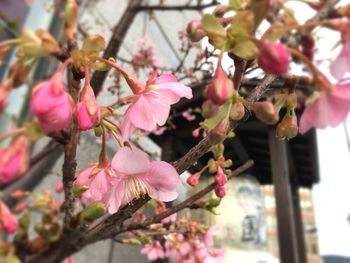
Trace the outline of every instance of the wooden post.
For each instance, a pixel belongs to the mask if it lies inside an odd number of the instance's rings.
[[[278,140],[275,135],[275,128],[269,128],[269,139],[270,153],[272,177],[274,187],[276,203],[277,224],[278,228],[280,262],[285,263],[300,263],[298,253],[294,216],[293,205],[290,183],[288,162],[286,146],[286,142],[282,140]]]
[[[292,191],[293,205],[295,220],[296,235],[299,260],[300,263],[307,263],[307,257],[305,243],[305,239],[303,221],[301,208],[300,206],[299,189],[298,185],[294,184],[292,184]]]

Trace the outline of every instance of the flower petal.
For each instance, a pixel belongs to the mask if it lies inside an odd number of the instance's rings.
[[[104,203],[109,213],[112,214],[116,213],[119,209],[123,201],[125,192],[125,180],[120,180],[119,183],[111,187],[108,192],[104,195],[103,200]]]
[[[142,151],[136,147],[128,148],[130,147],[121,147],[118,151],[113,158],[111,163],[113,168],[118,175],[120,173],[124,175],[129,175],[146,173],[149,170],[150,164],[147,154]]]

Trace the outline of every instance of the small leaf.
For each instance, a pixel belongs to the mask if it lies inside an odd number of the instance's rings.
[[[237,43],[231,51],[237,56],[244,59],[252,59],[256,57],[258,53],[258,50],[256,46],[252,41],[248,40],[244,41],[241,41]]]
[[[254,28],[257,29],[260,24],[266,16],[269,10],[270,6],[270,0],[252,0],[248,8],[253,12],[254,16]]]
[[[104,38],[100,35],[93,35],[86,38],[85,39],[82,47],[82,51],[86,54],[89,55],[93,53],[102,51],[105,47],[105,42]]]
[[[96,61],[98,62],[91,63],[90,66],[93,69],[99,71],[106,71],[110,69],[110,66],[109,66],[103,62]]]
[[[221,106],[218,112],[214,117],[206,119],[205,120],[203,123],[203,126],[207,129],[212,129],[217,126],[217,124],[227,116],[228,112],[230,109],[232,103],[229,99],[223,106]]]
[[[215,35],[226,36],[226,32],[224,28],[214,15],[206,14],[202,19],[202,23],[205,30],[208,34],[209,35]]]
[[[267,31],[263,34],[262,38],[265,39],[267,39],[271,41],[276,41],[280,39],[285,33],[287,28],[286,27],[286,26],[280,23],[274,23],[276,24],[272,24]]]

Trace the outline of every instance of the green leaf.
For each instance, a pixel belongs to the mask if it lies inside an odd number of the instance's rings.
[[[274,23],[276,24],[272,24],[267,31],[263,34],[262,38],[265,39],[267,39],[274,42],[275,41],[279,40],[285,33],[286,31],[286,26],[280,23]]]
[[[226,32],[225,29],[217,19],[214,15],[208,14],[202,18],[202,23],[205,30],[208,34],[210,37],[210,35],[221,36],[225,37],[226,36]]]
[[[80,217],[80,222],[82,223],[86,222],[90,222],[102,216],[106,213],[106,209],[103,203],[101,202],[92,202],[81,212]]]
[[[237,56],[244,59],[252,59],[256,57],[258,53],[258,50],[256,46],[252,41],[248,40],[244,40],[237,43],[231,51]]]
[[[105,48],[105,42],[104,38],[100,35],[92,35],[85,38],[82,48],[82,51],[87,55],[97,52],[97,53],[101,51]]]
[[[270,0],[252,0],[248,8],[253,12],[254,16],[254,29],[257,29],[260,24],[266,16],[269,10],[270,4]]]
[[[226,50],[226,45],[227,39],[226,30],[216,18],[215,16],[208,14],[209,15],[205,15],[202,19],[202,23],[205,30],[206,31],[212,45],[217,48],[222,50]]]
[[[230,32],[235,32],[234,30],[237,29],[241,29],[241,31],[243,31],[247,34],[249,34],[253,32],[254,30],[254,15],[251,11],[247,10],[239,12],[235,15],[232,22],[231,21],[231,26],[233,30]]]
[[[226,117],[230,109],[232,103],[233,102],[229,100],[222,106],[220,108],[218,112],[214,117],[206,119],[205,120],[203,123],[203,126],[207,129],[212,129],[217,126],[218,123]]]
[[[230,0],[229,2],[229,6],[232,10],[236,11],[243,10],[246,6],[249,1],[250,0]]]

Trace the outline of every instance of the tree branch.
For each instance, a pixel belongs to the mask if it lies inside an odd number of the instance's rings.
[[[215,0],[213,0],[213,1],[207,4],[199,5],[201,4],[195,5],[172,5],[174,6],[168,5],[157,5],[141,6],[137,8],[137,11],[176,11],[195,10],[202,10],[209,7],[214,6],[219,4],[219,2]]]

